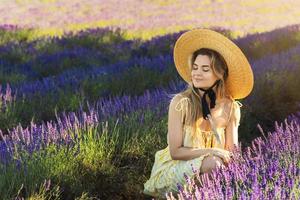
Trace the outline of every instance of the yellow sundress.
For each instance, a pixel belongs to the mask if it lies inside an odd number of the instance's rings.
[[[170,155],[169,149],[169,145],[165,148],[160,150],[155,153],[155,159],[153,167],[151,173],[150,177],[144,184],[144,189],[143,193],[151,196],[156,197],[165,198],[165,193],[173,192],[173,194],[178,191],[177,187],[177,183],[180,183],[182,185],[186,184],[184,173],[190,177],[194,177],[194,173],[191,166],[195,169],[200,169],[202,160],[210,154],[205,154],[197,158],[189,160],[173,160]],[[218,143],[215,137],[212,133],[212,131],[205,131],[198,128],[197,131],[196,138],[192,140],[191,133],[192,127],[187,125],[183,125],[184,141],[184,147],[192,147],[205,148],[216,147],[220,148],[225,149],[225,127],[217,127],[218,132],[221,140],[221,144]],[[240,102],[234,100],[230,109],[230,113],[227,117],[227,124],[228,124],[232,111],[237,106],[243,106]],[[178,101],[180,102],[178,110],[182,110],[184,107],[183,101]]]

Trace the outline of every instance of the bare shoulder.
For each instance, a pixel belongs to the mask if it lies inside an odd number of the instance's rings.
[[[219,109],[224,111],[225,114],[229,116],[234,106],[234,99],[233,99],[229,97],[224,97],[221,99],[217,100],[217,109],[216,107],[217,111]]]
[[[225,97],[217,101],[218,102],[221,104],[223,104],[223,106],[227,107],[231,107],[232,103],[233,105],[234,99],[227,97]]]

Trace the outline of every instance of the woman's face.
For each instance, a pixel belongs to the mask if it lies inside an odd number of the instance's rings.
[[[200,88],[207,89],[213,85],[218,78],[217,77],[214,73],[210,65],[210,58],[206,55],[198,55],[192,65],[192,71],[191,73],[193,85],[197,88]]]

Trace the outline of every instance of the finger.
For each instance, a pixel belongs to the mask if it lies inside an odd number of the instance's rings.
[[[228,166],[228,162],[225,158],[224,161],[225,166]]]
[[[228,160],[228,157],[224,157],[224,160],[227,164]]]
[[[225,158],[226,162],[228,162],[230,158],[231,157],[227,156]]]

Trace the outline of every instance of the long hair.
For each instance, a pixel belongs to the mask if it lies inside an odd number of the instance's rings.
[[[216,99],[222,99],[226,97],[233,100],[230,94],[226,90],[225,85],[228,75],[228,68],[226,63],[223,57],[217,52],[211,49],[206,48],[202,48],[195,51],[191,56],[189,60],[189,72],[191,73],[192,69],[192,65],[196,59],[197,55],[207,55],[210,59],[210,65],[214,73],[220,81],[216,86]],[[201,98],[199,92],[194,90],[192,80],[188,84],[187,88],[184,91],[177,93],[189,100],[187,104],[184,104],[187,108],[181,109],[186,112],[182,112],[183,116],[183,123],[192,127],[192,137],[194,137],[196,133],[196,127],[199,127],[200,123],[200,118],[203,117]],[[174,96],[178,94],[173,94]]]

